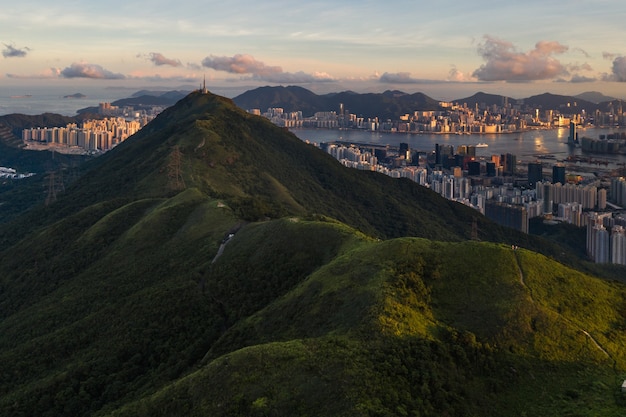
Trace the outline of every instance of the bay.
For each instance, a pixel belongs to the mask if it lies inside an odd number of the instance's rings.
[[[626,162],[626,154],[594,154],[584,153],[580,147],[572,147],[567,144],[569,129],[563,128],[532,130],[516,133],[494,134],[473,134],[467,135],[445,134],[376,132],[355,130],[307,129],[290,129],[297,136],[301,139],[316,143],[340,141],[344,142],[368,144],[398,146],[402,143],[407,143],[410,149],[426,152],[434,152],[436,144],[452,146],[456,149],[459,145],[476,145],[483,142],[489,146],[476,148],[476,156],[488,158],[492,155],[500,155],[508,153],[516,155],[518,164],[532,162],[540,159],[561,162],[570,156],[588,159],[588,162],[578,162],[579,165],[600,165],[610,168],[619,168]],[[601,135],[626,132],[625,128],[619,129],[590,127],[578,130],[579,138],[584,136],[597,139]]]

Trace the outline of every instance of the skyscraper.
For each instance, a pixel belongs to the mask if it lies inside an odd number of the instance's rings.
[[[553,167],[552,178],[552,182],[553,184],[560,183],[564,185],[566,181],[565,180],[565,166],[561,165],[554,165]]]
[[[481,165],[479,161],[470,161],[468,164],[468,175],[473,176],[478,176],[480,175],[480,171]]]
[[[626,201],[626,180],[623,176],[618,178],[611,178],[610,198],[612,202],[621,206],[625,205]]]
[[[508,153],[507,154],[502,156],[503,166],[503,173],[506,175],[514,175],[517,169],[517,164],[516,155]]]
[[[594,259],[596,263],[609,263],[610,259],[610,237],[609,233],[604,226],[597,226],[594,230],[595,237],[594,254]]]
[[[528,213],[525,208],[526,207],[502,203],[489,200],[485,204],[485,216],[499,224],[516,229],[525,233],[528,233],[529,225]]]
[[[528,165],[528,182],[529,186],[533,187],[539,182],[543,180],[542,164],[539,162],[529,162]]]
[[[576,124],[574,121],[570,122],[570,130],[568,138],[568,145],[574,145],[578,144],[578,134],[576,130]]]
[[[618,226],[613,226],[611,234],[611,263],[615,264],[626,265],[626,234],[625,230],[622,226],[616,225]]]

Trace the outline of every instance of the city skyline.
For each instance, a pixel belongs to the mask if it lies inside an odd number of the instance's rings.
[[[481,91],[519,98],[544,92],[571,95],[593,90],[618,98],[626,98],[626,47],[622,41],[626,32],[621,21],[626,4],[615,0],[606,0],[596,3],[535,1],[498,4],[483,2],[462,3],[447,1],[423,5],[406,1],[376,2],[336,2],[320,1],[298,4],[283,1],[257,2],[238,0],[231,2],[186,1],[174,3],[159,1],[108,2],[84,4],[65,0],[52,3],[25,0],[4,7],[0,20],[0,86],[66,86],[72,88],[88,85],[135,88],[199,85],[206,76],[207,86],[230,89],[233,95],[261,85],[299,85],[319,93],[353,90],[359,92],[379,92],[389,89],[425,93],[437,99],[453,99]]]

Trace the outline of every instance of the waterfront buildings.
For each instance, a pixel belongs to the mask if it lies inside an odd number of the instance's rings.
[[[542,179],[542,166],[538,163],[530,163],[529,180],[520,187],[516,175],[504,175],[504,165],[508,165],[507,172],[513,170],[516,163],[514,155],[493,155],[490,161],[481,161],[456,153],[451,146],[436,144],[435,149],[430,155],[415,156],[405,143],[396,150],[389,147],[347,145],[339,143],[330,143],[322,147],[345,166],[358,169],[380,172],[395,178],[408,178],[432,190],[445,198],[470,206],[500,224],[528,232],[530,219],[546,215],[552,219],[582,227],[588,225],[588,217],[584,214],[594,210],[605,210],[607,206],[607,191],[595,183],[551,182]],[[626,191],[626,180],[614,180],[613,188]],[[565,178],[560,166],[556,166],[558,174]],[[468,152],[462,147],[458,147],[457,152]]]
[[[64,127],[41,127],[26,129],[22,130],[22,139],[26,142],[31,142],[77,148],[81,148],[87,151],[106,151],[111,149],[131,136],[142,128],[148,120],[141,121],[135,120],[128,121],[121,117],[116,117],[97,120],[85,120],[80,127],[76,123],[69,124]]]

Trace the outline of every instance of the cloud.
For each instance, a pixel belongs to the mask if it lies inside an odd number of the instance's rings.
[[[618,55],[613,53],[607,52],[603,52],[602,54],[603,58],[608,60],[612,60]]]
[[[303,84],[317,82],[333,82],[336,80],[327,73],[317,73],[309,74],[302,71],[292,73],[288,72],[272,73],[264,75],[259,74],[255,74],[252,78],[257,80],[282,84],[290,83],[295,84]]]
[[[593,71],[593,69],[590,64],[586,63],[582,63],[584,64],[571,64],[567,66],[568,70],[569,71],[573,72],[578,71]]]
[[[115,79],[126,79],[125,75],[118,73],[114,73],[105,69],[99,65],[95,64],[81,63],[73,63],[71,66],[64,69],[60,72],[60,76],[64,78],[81,78],[102,79],[106,79],[110,80]]]
[[[573,50],[577,51],[583,54],[586,58],[590,58],[591,56],[591,55],[581,48],[573,48]]]
[[[211,55],[202,61],[202,66],[208,68],[233,74],[248,75],[255,80],[276,83],[288,83],[297,84],[317,82],[332,82],[336,80],[329,74],[322,72],[318,72],[311,74],[300,71],[294,73],[286,72],[279,66],[271,66],[267,65],[263,62],[256,60],[253,56],[245,54],[237,54],[231,57],[223,56],[220,57]]]
[[[626,56],[618,56],[613,60],[612,69],[612,73],[609,77],[609,80],[614,81],[622,82],[626,82]]]
[[[31,49],[27,47],[21,48],[17,48],[13,45],[8,44],[4,44],[5,48],[2,52],[2,55],[6,58],[21,57],[25,57],[30,50]]]
[[[527,52],[518,52],[512,43],[485,35],[485,42],[478,45],[478,52],[486,62],[481,67],[474,71],[472,75],[482,81],[499,81],[520,82],[549,79],[568,74],[566,67],[553,57],[553,55],[565,53],[569,48],[554,41],[541,41],[536,44],[534,49]]]
[[[166,58],[160,53],[155,52],[151,52],[148,56],[148,59],[158,66],[168,65],[169,66],[178,67],[182,66],[182,64],[179,60]]]
[[[58,68],[50,68],[38,74],[29,75],[17,74],[13,74],[9,73],[5,75],[9,78],[20,79],[51,79],[60,77],[61,70]]]
[[[597,78],[583,76],[581,75],[573,75],[570,79],[560,78],[556,79],[555,82],[560,83],[586,83],[593,82],[597,81]]]
[[[461,82],[474,81],[464,73],[459,70],[453,65],[448,74],[447,80],[450,81],[457,82]]]
[[[434,82],[429,80],[413,78],[409,72],[405,72],[391,73],[385,72],[380,76],[379,80],[381,83],[400,84],[426,84]]]
[[[205,58],[202,62],[202,66],[219,71],[223,71],[235,74],[249,74],[261,76],[283,72],[282,68],[278,66],[267,66],[262,62],[256,60],[253,56],[245,54],[238,54],[231,57],[221,56],[223,57],[210,56]]]
[[[597,79],[592,77],[588,77],[580,75],[575,75],[571,77],[570,82],[573,83],[582,83],[593,82],[597,81]]]
[[[153,75],[130,75],[126,78],[130,79],[146,81],[151,82],[170,82],[191,83],[195,84],[200,82],[202,79],[202,77],[194,76],[177,75],[169,76],[162,76],[158,74]]]

